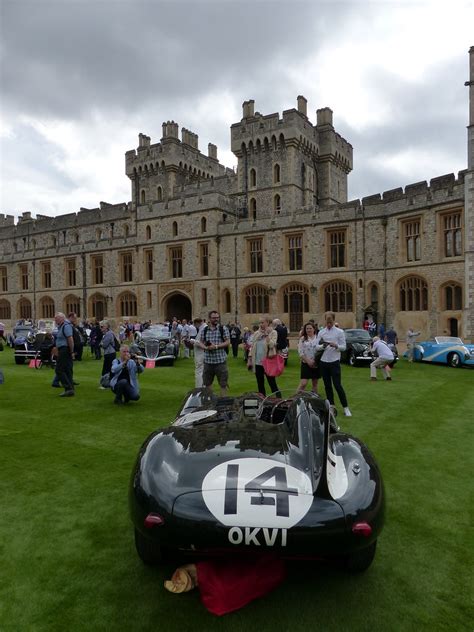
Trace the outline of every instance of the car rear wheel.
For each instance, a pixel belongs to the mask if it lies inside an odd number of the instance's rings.
[[[448,365],[454,368],[457,368],[461,366],[461,360],[460,356],[456,353],[451,353],[448,357]]]
[[[25,362],[25,358],[23,357],[15,357],[15,363],[18,365],[23,365]]]
[[[155,541],[142,535],[136,528],[135,531],[135,544],[137,553],[141,560],[147,565],[158,565],[164,561],[162,547]]]
[[[351,572],[357,573],[366,571],[370,566],[374,559],[376,550],[377,541],[374,541],[369,547],[355,551],[347,556],[345,559],[345,567]]]

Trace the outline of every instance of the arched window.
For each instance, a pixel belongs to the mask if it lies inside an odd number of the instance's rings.
[[[172,233],[173,237],[176,237],[178,234],[178,225],[176,221],[175,220],[172,224]]]
[[[334,281],[325,286],[324,291],[324,297],[325,311],[340,312],[351,312],[353,309],[353,292],[352,287],[350,284],[343,281]]]
[[[11,318],[11,306],[8,300],[4,299],[0,300],[0,319],[10,320]]]
[[[119,300],[120,312],[120,317],[137,317],[137,300],[135,294],[128,292],[121,295]]]
[[[99,227],[96,231],[96,241],[100,241],[102,239],[103,235],[102,231]]]
[[[256,200],[255,198],[251,198],[249,202],[250,214],[251,218],[255,221],[257,217],[257,209]]]
[[[273,170],[273,178],[274,184],[276,184],[280,183],[281,173],[280,165],[278,163],[274,165]]]
[[[79,318],[80,316],[80,297],[73,295],[67,295],[64,300],[64,312],[66,315],[74,311]]]
[[[250,171],[250,186],[252,187],[256,187],[257,184],[257,180],[256,171],[253,167]]]
[[[451,283],[443,287],[444,293],[444,310],[462,310],[462,286],[456,283]]]
[[[159,202],[163,201],[163,191],[161,186],[158,186],[157,189],[157,201]]]
[[[281,210],[281,201],[280,194],[279,196],[278,194],[274,196],[274,210],[278,212]]]
[[[292,283],[285,288],[283,292],[283,311],[286,313],[291,313],[293,305],[295,301],[295,295],[298,295],[297,300],[301,308],[299,311],[305,312],[309,312],[309,293],[307,287],[299,283]]]
[[[146,200],[146,194],[145,190],[142,190],[140,196],[140,200],[141,204],[145,204]]]
[[[57,240],[55,236],[52,236],[51,239],[51,244],[54,249],[57,245]]]
[[[146,236],[146,240],[151,240],[151,234],[152,236],[151,227],[150,225],[147,225],[145,231]]]
[[[226,313],[230,313],[231,311],[231,295],[229,290],[225,289],[223,293],[223,298],[224,312]]]
[[[17,308],[18,318],[27,320],[32,318],[32,308],[30,300],[26,298],[23,298],[18,301]]]
[[[400,283],[400,311],[426,311],[428,308],[428,289],[426,281],[422,278],[413,276],[407,278]]]
[[[207,219],[204,217],[202,217],[201,220],[201,232],[204,233],[207,231]]]
[[[303,324],[303,314],[309,312],[309,292],[307,287],[300,283],[291,283],[284,288],[283,295],[283,311],[287,313],[289,317],[289,322],[290,330],[294,332],[300,330]]]
[[[53,299],[49,297],[43,297],[40,301],[40,312],[42,318],[54,318],[55,310],[55,305]]]
[[[124,239],[125,237],[126,239],[129,235],[129,229],[130,231],[128,224],[125,224],[123,228]]]
[[[261,314],[269,312],[269,297],[268,290],[261,286],[251,286],[245,290],[246,313],[251,314]]]

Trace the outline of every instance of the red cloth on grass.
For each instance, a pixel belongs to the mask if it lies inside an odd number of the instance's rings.
[[[196,563],[198,578],[198,585],[201,595],[201,599],[206,608],[213,614],[222,615],[241,608],[253,600],[263,596],[279,585],[286,576],[285,562],[273,555],[263,554],[247,558],[233,559],[213,559]]]

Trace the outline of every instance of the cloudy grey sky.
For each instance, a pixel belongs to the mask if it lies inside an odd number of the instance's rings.
[[[354,147],[354,169],[349,178],[349,199],[367,195],[466,168],[466,150],[468,50],[474,43],[474,2],[461,0],[379,1],[234,0],[195,1],[127,0],[0,0],[0,99],[0,211],[16,215],[24,211],[55,215],[97,206],[100,201],[116,203],[130,200],[130,184],[124,173],[124,152],[137,146],[139,131],[159,142],[162,121],[172,119],[199,135],[200,148],[205,152],[209,141],[217,144],[219,161],[232,168],[237,161],[230,151],[230,125],[241,118],[241,102],[253,97],[257,111],[267,114],[295,107],[298,93],[308,98],[308,115],[314,123],[316,108],[332,107],[335,127]]]

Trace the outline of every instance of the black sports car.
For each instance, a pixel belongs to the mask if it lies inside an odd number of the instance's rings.
[[[364,363],[364,364],[372,362],[374,358],[371,351],[371,345],[372,339],[368,331],[361,329],[345,329],[344,331],[346,339],[346,350],[341,353],[341,360],[352,366]]]
[[[266,398],[254,392],[234,398],[218,398],[201,389],[196,389],[187,395],[172,425],[152,434],[142,446],[132,474],[129,497],[137,552],[143,561],[150,564],[179,555],[239,554],[268,548],[284,556],[310,558],[335,557],[352,570],[366,570],[373,560],[384,517],[384,493],[381,475],[373,456],[358,439],[339,431],[332,410],[326,402],[314,394],[298,394],[288,399]]]

